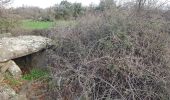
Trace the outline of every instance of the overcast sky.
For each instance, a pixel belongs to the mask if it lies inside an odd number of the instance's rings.
[[[28,6],[37,6],[43,8],[49,7],[55,5],[53,4],[58,4],[63,0],[13,0],[12,4],[10,5],[13,7],[19,7],[23,5]],[[66,0],[73,3],[75,2],[80,3],[82,3],[82,5],[87,6],[92,3],[97,5],[98,3],[99,5],[100,0]]]

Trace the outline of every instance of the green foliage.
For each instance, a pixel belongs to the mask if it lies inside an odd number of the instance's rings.
[[[17,86],[21,84],[22,83],[22,79],[16,79],[13,77],[8,73],[6,73],[5,76],[5,78],[8,84],[12,86]]]
[[[82,3],[71,3],[67,1],[62,1],[60,4],[55,6],[55,18],[58,19],[70,19],[72,17],[76,18],[80,15],[82,14],[83,8],[81,4]]]
[[[100,4],[98,4],[100,5],[96,7],[96,10],[104,11],[106,9],[110,9],[112,7],[116,6],[116,4],[114,0],[101,0]]]
[[[38,29],[48,29],[53,27],[56,26],[56,27],[63,26],[75,25],[76,24],[75,21],[70,21],[72,20],[68,21],[62,20],[58,20],[54,22],[44,21],[35,21],[29,20],[26,20],[22,21],[22,28],[31,30]]]
[[[49,76],[49,72],[47,70],[37,69],[32,69],[30,73],[23,76],[23,79],[28,80],[34,80],[47,76]]]
[[[81,3],[75,3],[71,6],[73,6],[73,17],[77,18],[80,14],[82,14],[83,9]]]

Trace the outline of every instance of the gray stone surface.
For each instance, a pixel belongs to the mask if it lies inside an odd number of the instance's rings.
[[[13,61],[11,60],[9,61],[8,62],[8,70],[14,78],[19,79],[17,78],[21,78],[22,74],[22,72],[18,65]]]
[[[0,73],[0,81],[1,83],[4,79],[4,75]]]
[[[11,100],[28,100],[26,96],[27,95],[18,95],[20,94],[17,95],[10,99]]]
[[[22,74],[22,72],[18,65],[13,61],[13,59],[18,58],[29,55],[33,53],[37,52],[50,46],[53,45],[52,41],[51,39],[39,36],[25,36],[11,37],[0,35],[0,96],[0,100],[27,100],[26,95],[24,94],[16,94],[16,93],[9,85],[1,83],[4,79],[4,74],[7,70],[14,78],[21,78]]]
[[[0,93],[0,96],[1,100],[9,100],[10,96],[6,93]]]
[[[12,61],[8,61],[0,63],[0,67],[1,73],[5,73],[7,71],[11,64],[9,63]]]
[[[0,100],[10,100],[8,99],[13,98],[16,94],[16,93],[9,85],[5,84],[0,84]]]
[[[0,62],[4,62],[9,60],[17,58],[31,54],[39,51],[43,49],[48,47],[48,46],[52,45],[52,40],[48,38],[40,36],[20,36],[16,37],[5,37],[0,39]]]

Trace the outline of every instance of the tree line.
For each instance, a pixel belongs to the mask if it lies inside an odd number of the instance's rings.
[[[118,4],[117,0],[101,0],[100,4],[98,5],[92,5],[85,7],[80,3],[73,3],[69,2],[66,0],[61,1],[61,3],[59,4],[55,4],[54,6],[47,8],[43,9],[38,7],[30,7],[26,6],[15,8],[6,8],[7,5],[10,4],[11,0],[0,0],[0,23],[1,21],[0,30],[2,30],[8,32],[13,26],[14,28],[17,22],[18,25],[18,20],[22,20],[29,19],[37,21],[46,21],[65,20],[74,20],[83,16],[90,13],[94,14],[96,13],[100,13],[106,10],[111,9],[118,8],[125,9],[129,9],[129,7],[133,8],[137,11],[134,12],[139,12],[135,14],[137,15],[141,15],[139,14],[143,11],[141,10],[147,10],[144,8],[153,9],[150,7],[159,7],[157,6],[156,6],[158,1],[156,0],[151,1],[149,0],[140,0],[128,1],[128,0],[126,1],[130,3],[123,3],[118,5]],[[169,9],[167,6],[166,11],[166,19],[170,19],[168,15]],[[164,10],[161,10],[161,13],[165,12]],[[160,6],[161,8],[161,3]]]

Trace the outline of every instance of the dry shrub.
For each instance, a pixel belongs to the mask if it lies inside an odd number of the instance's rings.
[[[11,30],[19,26],[20,24],[20,20],[19,22],[20,18],[18,15],[12,13],[10,9],[6,9],[0,8],[0,24],[1,22],[0,27],[0,33],[7,33],[13,31]]]
[[[56,37],[56,47],[48,51],[51,55],[49,59],[51,63],[52,68],[52,78],[51,87],[49,91],[49,95],[48,99],[69,100],[112,100],[116,99],[125,100],[170,100],[169,81],[170,71],[168,63],[169,59],[168,48],[168,35],[165,29],[166,24],[163,19],[162,20],[158,13],[150,14],[143,16],[135,16],[130,12],[114,8],[116,9],[106,11],[99,14],[89,14],[79,20],[78,24],[73,28],[66,28],[63,36]],[[56,33],[61,35],[59,29]]]

